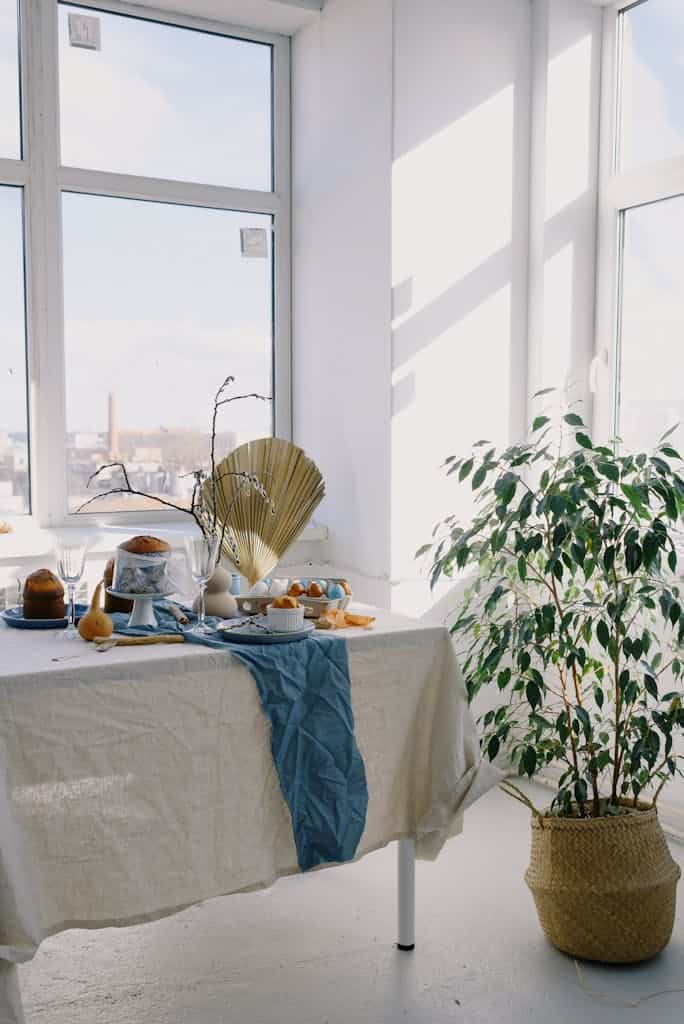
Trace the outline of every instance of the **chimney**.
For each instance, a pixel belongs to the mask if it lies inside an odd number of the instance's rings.
[[[118,426],[116,416],[116,407],[114,394],[111,391],[108,395],[108,436],[109,458],[111,462],[120,461]]]

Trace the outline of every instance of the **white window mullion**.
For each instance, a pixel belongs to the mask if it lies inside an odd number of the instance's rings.
[[[25,197],[26,231],[27,300],[32,436],[32,503],[38,525],[48,526],[63,522],[66,514],[66,480],[65,467],[66,437],[64,370],[61,214],[57,172],[59,162],[57,38],[57,5],[51,0],[31,0],[23,5],[22,60],[23,76],[24,144],[28,165],[28,180]]]
[[[26,185],[28,178],[28,169],[26,165],[23,161],[0,158],[0,183],[4,185],[21,186]]]
[[[61,190],[129,199],[257,213],[276,214],[285,203],[284,197],[279,194],[177,181],[63,166],[58,172],[58,182]]]
[[[274,44],[273,53],[274,185],[277,195],[287,197],[287,201],[280,204],[274,219],[274,257],[273,326],[276,342],[273,349],[274,431],[277,436],[292,438],[292,377],[291,373],[292,353],[291,330],[291,208],[289,199],[291,191],[291,107],[290,40],[282,37]]]
[[[616,354],[617,316],[618,212],[608,197],[608,189],[615,172],[618,110],[617,102],[618,16],[616,9],[606,9],[603,13],[603,25],[599,143],[599,185],[597,251],[596,265],[598,282],[595,315],[595,347],[589,382],[593,398],[592,407],[594,432],[597,438],[605,440],[613,433],[613,420]]]

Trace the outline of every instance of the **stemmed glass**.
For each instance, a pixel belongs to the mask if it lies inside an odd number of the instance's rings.
[[[75,622],[75,598],[76,588],[83,575],[89,544],[89,540],[58,540],[55,549],[58,571],[60,578],[67,586],[68,600],[68,621],[66,630],[61,634],[64,639],[69,640],[80,637]]]
[[[186,536],[185,544],[188,567],[193,580],[199,588],[199,610],[197,623],[189,631],[201,635],[211,634],[215,631],[205,622],[205,593],[207,585],[215,570],[218,561],[220,544],[219,537],[213,534],[208,537],[201,535]]]

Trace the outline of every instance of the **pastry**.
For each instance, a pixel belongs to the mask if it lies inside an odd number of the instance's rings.
[[[299,603],[295,597],[287,595],[284,595],[273,600],[272,607],[279,609],[291,609],[299,607]]]
[[[135,536],[117,547],[114,571],[114,590],[120,593],[136,595],[163,595],[169,593],[171,589],[167,569],[171,551],[170,545],[164,541],[151,536]]]
[[[112,557],[106,564],[104,569],[103,576],[105,589],[104,608],[107,613],[118,612],[131,613],[134,601],[122,598],[118,598],[108,593],[108,589],[113,586],[113,581],[115,560]]]
[[[23,617],[29,619],[60,619],[65,617],[64,589],[62,584],[56,576],[49,570],[44,568],[36,571],[27,576],[23,590]]]

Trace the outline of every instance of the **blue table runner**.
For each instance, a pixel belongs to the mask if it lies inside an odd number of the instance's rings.
[[[113,613],[116,633],[134,635],[161,633],[185,633],[187,641],[229,651],[248,668],[257,686],[261,704],[271,726],[271,750],[283,795],[290,811],[299,867],[303,872],[319,864],[352,860],[365,827],[368,796],[364,764],[355,739],[347,647],[344,639],[317,634],[295,643],[246,645],[228,642],[218,633],[203,636],[185,631],[162,604],[155,604],[158,627],[127,627],[127,614]],[[208,623],[215,626],[218,620],[207,618]],[[185,608],[192,623],[196,618]]]

